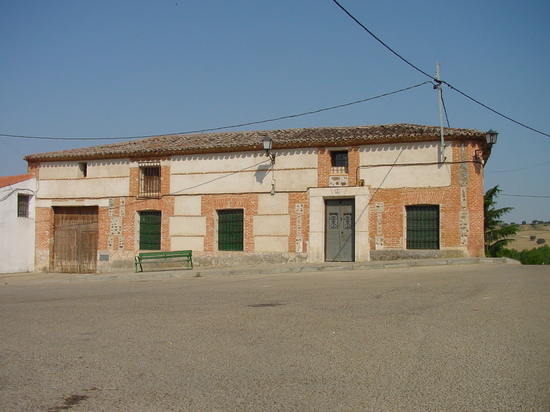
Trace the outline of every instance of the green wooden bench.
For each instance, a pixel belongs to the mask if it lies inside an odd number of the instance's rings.
[[[168,262],[182,262],[186,263],[186,269],[189,270],[193,269],[192,254],[192,250],[184,250],[180,251],[170,251],[148,252],[139,253],[135,258],[134,265],[135,263],[135,272],[143,272],[142,263],[154,263],[158,264]]]

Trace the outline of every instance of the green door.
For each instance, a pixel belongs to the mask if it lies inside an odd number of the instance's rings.
[[[139,214],[139,228],[140,232],[139,241],[139,250],[161,250],[161,211],[141,211]]]
[[[218,250],[223,251],[244,251],[244,214],[242,209],[232,209],[230,210],[218,210]]]

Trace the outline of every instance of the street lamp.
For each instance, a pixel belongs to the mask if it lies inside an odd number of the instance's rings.
[[[265,136],[262,140],[264,150],[266,151],[266,155],[270,158],[271,163],[274,164],[275,162],[275,154],[274,154],[270,152],[272,148],[273,144],[273,140],[268,136]]]
[[[487,160],[491,153],[492,147],[497,141],[498,136],[498,132],[491,129],[485,133],[485,135],[487,146],[484,150],[480,149],[476,150],[475,153],[474,160],[481,163],[486,164]]]
[[[491,129],[490,130],[486,132],[486,141],[487,143],[490,147],[497,142],[498,132],[495,131]]]

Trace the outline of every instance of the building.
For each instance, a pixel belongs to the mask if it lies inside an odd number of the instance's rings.
[[[36,180],[33,175],[17,175],[13,176],[0,177],[0,246],[0,273],[30,272],[34,270],[35,240],[35,217],[34,206],[35,202]]]
[[[37,225],[36,270],[79,272],[106,271],[129,266],[138,250],[193,250],[195,266],[268,263],[382,260],[412,258],[483,256],[483,165],[491,152],[484,133],[471,129],[444,129],[445,142],[442,148],[439,128],[407,124],[373,126],[313,128],[162,136],[105,145],[26,156],[30,173],[36,176],[39,186],[36,204]],[[272,143],[272,150],[263,150],[263,141]]]

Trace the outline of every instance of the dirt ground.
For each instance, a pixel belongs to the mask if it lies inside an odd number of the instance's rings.
[[[514,242],[511,242],[507,247],[511,249],[515,249],[519,251],[526,249],[531,249],[536,248],[542,246],[546,244],[550,245],[550,225],[538,225],[534,228],[530,225],[523,225],[518,233],[514,238]],[[541,244],[537,244],[537,240],[541,238],[545,239],[547,243]],[[536,236],[536,240],[529,240],[532,235]]]

